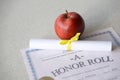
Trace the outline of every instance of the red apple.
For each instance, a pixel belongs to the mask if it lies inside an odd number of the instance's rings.
[[[75,12],[67,12],[67,11],[66,9],[66,13],[64,13],[58,16],[56,20],[54,25],[56,34],[57,34],[59,38],[63,40],[67,40],[73,37],[73,35],[74,37],[76,33],[81,33],[80,37],[84,31],[85,25],[83,18],[77,13]]]

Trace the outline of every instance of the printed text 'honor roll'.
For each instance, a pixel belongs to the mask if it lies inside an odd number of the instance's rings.
[[[82,41],[76,41],[71,43],[72,50],[79,50],[94,51],[111,51],[112,49],[112,42],[110,41],[84,41],[80,40]],[[63,50],[67,50],[67,46],[69,45],[65,44],[67,45],[60,45],[59,41],[60,43],[60,40],[46,39],[31,39],[29,44],[30,48],[37,49],[48,49]]]

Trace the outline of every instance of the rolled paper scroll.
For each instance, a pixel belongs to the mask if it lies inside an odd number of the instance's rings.
[[[111,51],[112,49],[112,42],[110,41],[84,41],[80,40],[78,41],[72,42],[71,45],[72,50],[79,50],[94,51]],[[67,50],[67,43],[66,45],[62,45],[60,44],[60,40],[50,39],[31,39],[29,45],[30,48],[35,49],[45,49],[60,50]]]

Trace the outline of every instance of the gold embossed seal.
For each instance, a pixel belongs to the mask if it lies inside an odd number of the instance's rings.
[[[54,80],[52,77],[48,76],[43,76],[45,77],[42,77],[38,80]]]

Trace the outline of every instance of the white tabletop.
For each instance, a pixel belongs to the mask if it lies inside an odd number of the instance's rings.
[[[28,48],[28,43],[31,38],[58,38],[55,33],[54,30],[54,22],[56,18],[59,14],[64,13],[66,9],[69,11],[74,11],[80,13],[82,17],[83,17],[85,21],[86,27],[84,34],[88,34],[88,33],[99,29],[103,29],[109,27],[113,27],[118,34],[120,35],[120,0],[89,0],[91,1],[85,0],[37,0],[0,0],[0,45],[1,43],[0,50],[0,80],[29,80],[27,72],[23,61],[22,56],[20,52],[20,49],[24,48]]]

